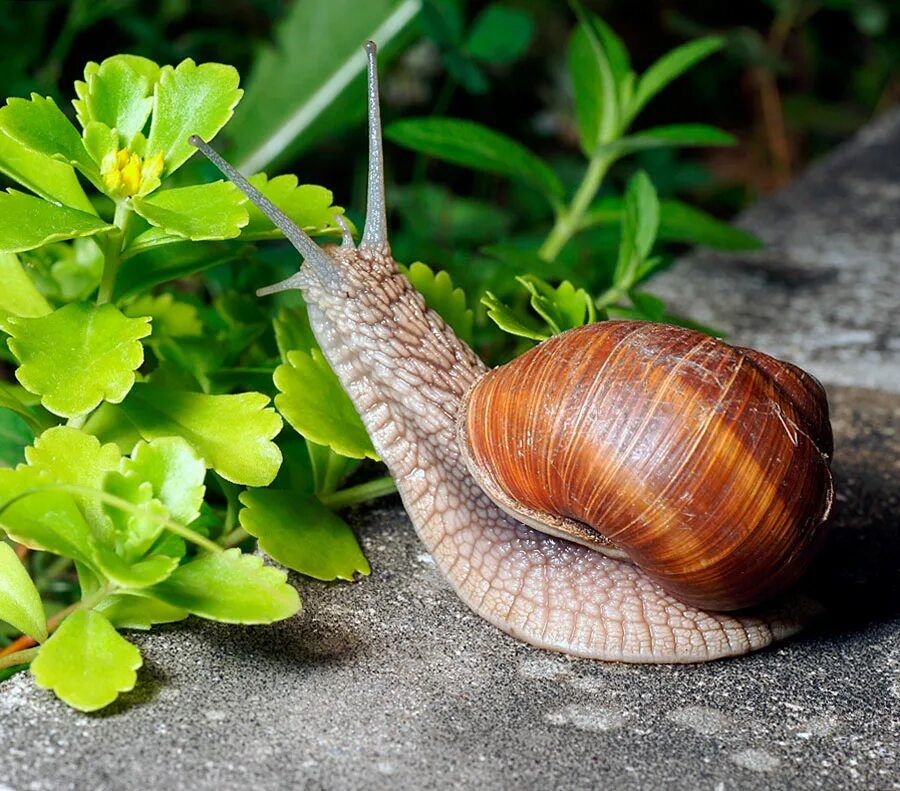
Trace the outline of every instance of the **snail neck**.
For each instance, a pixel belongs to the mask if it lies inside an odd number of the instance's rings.
[[[341,281],[338,288],[327,287],[315,278],[303,288],[312,328],[325,355],[360,415],[378,453],[387,465],[418,532],[432,552],[454,525],[472,522],[471,509],[497,511],[468,476],[457,447],[455,421],[460,399],[471,383],[488,369],[437,313],[426,308],[423,298],[399,271],[387,250],[330,248],[329,254],[340,260]],[[441,506],[445,500],[455,511],[451,519]]]

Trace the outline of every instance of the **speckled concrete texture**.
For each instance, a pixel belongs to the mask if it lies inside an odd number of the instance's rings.
[[[632,666],[571,659],[521,645],[466,611],[440,576],[398,505],[358,511],[353,519],[374,569],[373,577],[358,584],[329,586],[299,580],[306,610],[290,622],[263,628],[239,628],[193,621],[133,637],[147,658],[138,688],[104,713],[86,716],[68,709],[21,674],[0,687],[0,790],[117,789],[478,788],[793,788],[900,788],[900,575],[900,532],[900,396],[855,389],[831,388],[838,453],[835,468],[839,494],[833,530],[807,589],[827,606],[828,617],[819,627],[778,647],[746,657],[695,666]]]
[[[807,366],[828,384],[836,435],[835,474],[838,493],[830,536],[805,588],[825,605],[826,616],[817,627],[784,644],[746,657],[694,666],[631,666],[572,659],[521,645],[468,612],[441,578],[397,502],[351,514],[375,573],[358,584],[324,585],[298,579],[306,610],[291,621],[265,628],[241,628],[194,621],[131,636],[146,656],[138,687],[104,712],[88,716],[71,711],[21,673],[0,687],[0,791],[172,789],[381,789],[506,788],[625,789],[900,789],[900,345],[896,328],[900,295],[900,113],[888,116],[780,195],[749,212],[745,222],[771,243],[765,253],[727,258],[695,255],[661,284],[673,306],[727,330],[734,342],[757,346]]]
[[[726,255],[701,252],[681,260],[674,269],[653,281],[653,290],[665,298],[670,308],[726,331],[729,340],[793,361],[826,382],[900,391],[900,125],[900,109],[879,120],[774,197],[754,206],[737,223],[758,234],[767,246],[752,254]]]

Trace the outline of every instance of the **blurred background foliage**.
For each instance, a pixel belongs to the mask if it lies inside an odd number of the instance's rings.
[[[0,68],[3,96],[51,95],[70,113],[73,81],[82,77],[83,65],[124,51],[171,64],[189,57],[235,64],[248,94],[215,144],[244,169],[297,173],[302,181],[327,185],[357,224],[364,204],[365,154],[361,31],[381,31],[383,122],[414,116],[443,115],[477,121],[522,142],[548,162],[571,194],[583,170],[566,62],[567,44],[576,22],[570,7],[559,0],[332,0],[37,0],[18,2],[0,1]],[[700,121],[726,129],[739,140],[735,147],[645,150],[616,165],[603,187],[617,195],[638,168],[648,172],[661,199],[677,197],[724,219],[789,181],[794,174],[900,99],[900,4],[886,0],[747,0],[738,4],[706,0],[595,0],[585,3],[621,36],[639,72],[670,49],[700,35],[722,35],[725,47],[675,81],[642,114],[639,127]],[[474,305],[487,287],[502,296],[517,289],[513,276],[535,269],[533,255],[518,266],[510,249],[534,249],[553,221],[546,202],[532,190],[503,179],[457,167],[387,143],[393,252],[399,261],[422,260],[449,271]],[[612,264],[583,266],[583,261],[614,260],[618,230],[604,226],[581,234],[542,275],[550,280],[568,277],[597,294]],[[292,269],[294,252],[278,248],[261,253],[274,268]],[[240,275],[225,269],[209,273],[241,288]],[[261,151],[260,144],[291,126],[287,140]],[[685,248],[677,244],[665,246],[670,259]],[[189,181],[207,166],[195,160]],[[353,56],[358,59],[356,69],[340,70]]]

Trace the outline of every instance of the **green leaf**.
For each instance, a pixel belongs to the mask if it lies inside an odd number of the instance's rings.
[[[282,308],[273,323],[276,341],[282,360],[287,364],[287,356],[290,351],[298,350],[306,352],[319,347],[311,328],[307,311],[305,306],[300,308]]]
[[[48,636],[45,612],[38,591],[25,568],[10,545],[0,540],[0,621],[4,621],[30,637],[39,643],[45,642]]]
[[[134,448],[130,459],[123,460],[122,468],[125,476],[150,484],[153,496],[166,507],[173,520],[185,525],[189,524],[199,517],[204,495],[205,464],[182,437],[160,437],[148,443],[140,443]]]
[[[616,158],[641,150],[666,147],[684,147],[729,146],[737,142],[733,136],[717,128],[702,124],[679,124],[652,128],[597,147],[595,155],[602,154]]]
[[[285,572],[271,566],[265,566],[259,556],[241,554],[240,549],[234,548],[218,554],[203,555],[180,567],[165,581],[147,590],[146,593],[172,606],[186,610],[200,617],[228,623],[265,624],[291,617],[300,609],[300,601],[296,590],[287,583]]]
[[[203,63],[198,66],[189,57],[175,67],[167,66],[161,67],[154,91],[154,102],[150,130],[145,150],[148,157],[162,151],[164,162],[164,175],[168,176],[196,152],[187,139],[194,133],[206,141],[211,140],[231,117],[244,92],[238,88],[239,74],[233,66],[216,63]]]
[[[44,491],[29,495],[11,505],[6,506],[14,497],[45,486],[50,482],[29,467],[21,466],[14,470],[0,468],[0,525],[12,539],[31,548],[44,550],[79,561],[92,568],[97,567],[90,539],[90,529],[84,517],[72,497],[62,492]]]
[[[89,214],[97,213],[81,186],[73,169],[70,165],[30,149],[3,132],[0,132],[0,171],[46,200],[53,201]]]
[[[13,253],[0,253],[0,282],[3,286],[0,290],[0,327],[4,327],[9,315],[28,318],[44,316],[53,310],[22,267],[18,257]]]
[[[618,260],[613,277],[613,282],[616,287],[628,289],[636,282],[636,275],[639,267],[647,259],[655,241],[659,222],[659,203],[652,183],[644,171],[638,171],[628,183],[624,200],[624,211]]]
[[[80,609],[68,616],[41,649],[31,665],[31,672],[38,686],[53,690],[59,698],[74,708],[84,712],[96,711],[114,701],[121,692],[131,690],[137,681],[136,670],[143,665],[139,650],[123,638],[103,615],[92,610]]]
[[[152,321],[152,338],[155,340],[162,336],[177,338],[184,337],[196,337],[202,335],[203,326],[198,313],[197,307],[189,303],[175,300],[174,295],[168,292],[157,294],[146,294],[127,304],[123,309],[125,315],[131,317],[149,316]]]
[[[58,159],[76,167],[96,186],[100,189],[100,176],[98,167],[84,148],[81,136],[50,97],[45,98],[33,93],[30,101],[22,98],[9,98],[6,106],[0,109],[0,129],[15,140],[34,152]]]
[[[638,82],[633,102],[629,110],[629,117],[634,118],[648,102],[670,83],[697,63],[723,47],[724,41],[721,37],[709,36],[681,45],[660,58],[643,74]]]
[[[16,373],[17,380],[29,391],[41,395],[41,404],[55,414],[70,418],[86,414],[105,400],[115,403],[122,401],[133,385],[136,371],[143,361],[143,347],[139,340],[150,333],[149,319],[129,319],[110,303],[98,306],[83,302],[68,304],[46,316],[35,318],[10,317],[8,321],[11,336],[8,345],[21,364]]]
[[[528,289],[531,295],[531,306],[547,323],[555,334],[595,321],[596,317],[592,298],[588,292],[583,289],[577,289],[568,281],[563,281],[555,288],[543,280],[533,275],[526,275],[515,278]]]
[[[620,101],[621,85],[629,71],[627,53],[616,35],[596,16],[587,14],[579,3],[573,2],[573,8],[580,21],[579,27],[573,34],[569,47],[568,61],[575,97],[576,116],[583,150],[590,158],[598,144],[612,141],[621,128],[622,109]]]
[[[534,33],[534,22],[527,13],[497,4],[491,4],[477,16],[469,33],[465,46],[470,56],[487,63],[503,64],[512,62],[525,53]]]
[[[104,402],[89,417],[82,430],[96,437],[103,443],[115,444],[122,455],[130,455],[135,445],[143,439],[134,425],[120,407]]]
[[[281,462],[281,452],[272,440],[282,427],[282,420],[273,409],[266,407],[270,399],[259,393],[247,393],[231,395],[208,395],[176,390],[145,383],[137,383],[121,407],[145,439],[152,440],[160,437],[180,436],[187,440],[204,462],[229,481],[250,486],[267,486],[275,477]]]
[[[629,292],[629,297],[635,307],[640,313],[642,318],[651,321],[659,322],[664,321],[666,316],[665,303],[659,298],[647,292],[640,292],[633,290]]]
[[[17,413],[4,408],[0,408],[0,466],[12,467],[24,460],[24,448],[34,440],[34,433],[28,422]]]
[[[153,87],[159,77],[160,69],[156,63],[143,57],[121,54],[106,59],[101,63],[89,62],[84,69],[85,82],[75,81],[75,88],[78,99],[73,101],[79,123],[84,129],[91,121],[97,121],[117,130],[120,137],[120,147],[128,146],[136,134],[144,128],[153,106]]]
[[[335,221],[335,215],[344,215],[344,208],[332,204],[333,196],[331,191],[321,186],[309,184],[298,185],[298,177],[288,174],[268,179],[265,173],[258,173],[249,179],[250,183],[258,189],[289,217],[299,227],[311,236],[332,235],[340,236],[342,231]],[[249,221],[241,233],[241,238],[248,240],[281,238],[282,234],[254,204],[248,202],[246,206],[249,216]]]
[[[240,523],[249,534],[258,537],[261,550],[283,565],[308,576],[327,581],[336,579],[353,580],[358,574],[369,575],[370,567],[348,525],[313,496],[303,496],[294,491],[273,490],[272,489],[243,492],[239,499],[245,507],[240,513]]]
[[[413,262],[406,271],[407,277],[420,294],[424,297],[427,307],[438,313],[464,342],[471,344],[474,315],[472,310],[467,307],[465,292],[460,288],[454,288],[450,275],[445,271],[435,272],[423,262]]]
[[[317,140],[332,138],[341,128],[366,116],[365,81],[366,59],[361,43],[372,39],[379,44],[379,62],[383,66],[402,43],[422,4],[420,0],[330,0],[326,2],[299,2],[291,4],[275,30],[274,43],[261,49],[246,83],[246,95],[227,131],[234,145],[233,157],[243,172],[255,173],[296,154]]]
[[[661,239],[701,245],[720,250],[741,251],[762,249],[763,244],[758,237],[678,200],[670,199],[661,201],[659,235]]]
[[[429,117],[416,119],[407,119],[393,123],[384,130],[385,137],[404,147],[445,160],[458,165],[522,180],[552,201],[562,198],[563,188],[558,177],[541,159],[513,139],[474,122],[452,118]]]
[[[93,235],[114,230],[115,226],[108,224],[95,215],[65,206],[59,206],[42,199],[10,189],[5,193],[0,192],[0,252],[19,252],[33,249],[55,241]]]
[[[356,458],[378,458],[364,426],[349,397],[343,389],[320,350],[312,349],[309,353],[295,349],[287,354],[287,363],[277,367],[273,378],[279,393],[275,399],[276,408],[301,435],[321,445],[327,445],[341,455]]]
[[[160,229],[153,228],[144,235],[162,235],[162,241],[166,246],[160,249],[148,249],[138,250],[138,239],[133,240],[123,256],[124,261],[117,278],[114,296],[117,300],[140,294],[160,283],[184,277],[234,260],[239,257],[237,247],[224,242],[210,242],[200,245],[170,236]]]
[[[157,191],[146,197],[135,197],[130,201],[135,211],[152,225],[161,228],[169,235],[194,241],[236,238],[248,221],[248,213],[243,204],[246,200],[234,185],[224,180],[211,183]]]
[[[102,508],[112,527],[112,535],[103,535],[103,549],[108,549],[127,564],[134,564],[145,556],[164,529],[162,521],[169,516],[167,509],[155,498],[152,485],[135,474],[125,475],[118,471],[111,471],[102,483],[104,492],[126,501],[135,507],[137,511],[127,510],[111,503],[103,502]],[[110,565],[114,575],[121,564],[115,561],[109,563],[104,553],[100,560],[105,572]],[[162,573],[168,574],[177,563],[177,562]],[[152,582],[140,582],[147,585],[159,580],[153,578]],[[120,584],[134,584],[117,579]]]
[[[116,594],[105,599],[93,609],[97,612],[102,613],[116,629],[128,629],[149,630],[153,625],[182,621],[190,615],[187,611],[154,599],[126,594]]]
[[[509,307],[504,304],[491,292],[486,291],[480,302],[487,307],[487,314],[501,329],[510,334],[538,341],[542,341],[548,338],[549,334],[533,329],[522,322]]]

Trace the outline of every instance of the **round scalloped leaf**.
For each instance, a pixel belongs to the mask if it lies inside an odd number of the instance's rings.
[[[204,495],[205,464],[195,453],[188,442],[180,437],[161,437],[149,443],[141,442],[133,449],[132,458],[123,460],[124,476],[151,484],[153,496],[166,506],[173,520],[185,525],[189,524],[200,515],[200,509]]]
[[[75,89],[79,98],[73,101],[79,123],[84,129],[91,121],[99,121],[118,131],[123,146],[128,145],[135,134],[143,129],[153,105],[153,87],[159,75],[160,67],[152,61],[138,56],[121,54],[106,59],[101,63],[89,62],[84,70],[85,81],[75,81]]]
[[[137,680],[136,670],[143,664],[139,650],[118,634],[107,618],[96,611],[81,609],[72,613],[41,648],[30,669],[38,686],[53,690],[60,699],[80,711],[89,712],[102,708],[115,700],[121,692],[132,690]]]
[[[47,640],[47,630],[46,619],[40,595],[26,570],[10,545],[0,540],[0,621],[4,621],[39,642]]]
[[[150,333],[149,318],[128,318],[110,303],[98,306],[82,302],[68,304],[46,316],[28,319],[11,317],[8,321],[11,337],[7,344],[21,363],[16,372],[17,379],[30,392],[40,395],[42,405],[55,414],[69,418],[87,414],[104,400],[114,403],[122,402],[134,383],[136,370],[143,362],[143,347],[139,340]]]
[[[241,228],[248,224],[248,212],[244,205],[246,199],[233,184],[222,180],[210,183],[159,191],[145,198],[135,197],[131,202],[135,211],[149,223],[176,237],[197,241],[236,238],[241,232]]]
[[[130,629],[149,630],[154,624],[170,623],[183,620],[189,616],[188,612],[155,599],[126,594],[116,594],[105,599],[95,607],[96,611],[101,612],[118,629]]]
[[[238,87],[240,76],[234,67],[217,63],[196,64],[192,59],[186,59],[175,68],[168,66],[162,67],[154,90],[154,103],[150,130],[145,151],[150,156],[162,151],[164,162],[164,174],[168,175],[182,165],[197,150],[187,141],[191,135],[196,134],[206,141],[211,140],[230,118],[243,93]]]
[[[340,236],[342,231],[335,221],[336,214],[344,215],[344,208],[332,204],[333,193],[324,187],[311,184],[298,185],[297,176],[290,174],[280,175],[269,179],[265,173],[258,173],[248,180],[267,197],[295,223],[307,233],[314,236],[328,234]],[[248,203],[249,222],[242,232],[242,238],[281,238],[282,234],[254,204]]]
[[[254,392],[225,395],[212,395],[176,390],[147,383],[138,383],[121,407],[144,438],[150,440],[160,437],[183,436],[205,463],[229,481],[250,486],[266,486],[274,480],[282,461],[280,450],[272,440],[282,428],[282,421],[276,412],[267,406],[270,400],[267,396]]]
[[[0,193],[0,252],[21,252],[40,247],[51,242],[90,236],[111,231],[114,227],[94,215],[10,189]]]
[[[51,308],[22,266],[17,256],[13,253],[0,253],[0,283],[4,284],[0,292],[0,327],[2,327],[6,318],[10,315],[22,317],[37,317],[45,315],[51,312]]]
[[[286,582],[286,572],[271,566],[264,565],[261,557],[241,553],[239,549],[233,548],[222,553],[202,555],[177,569],[165,581],[145,591],[168,604],[188,611],[198,616],[227,623],[264,624],[289,618],[300,609],[300,601],[296,590]]]

